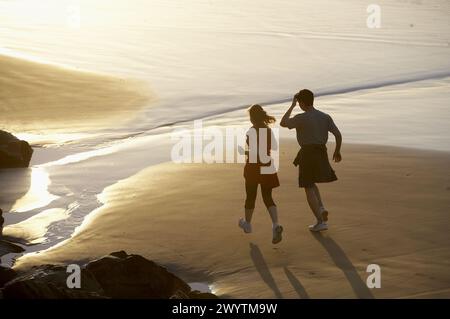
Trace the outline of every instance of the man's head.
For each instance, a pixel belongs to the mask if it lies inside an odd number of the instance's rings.
[[[314,103],[314,96],[313,92],[307,89],[301,89],[297,94],[297,99],[302,110],[306,111],[313,107]]]

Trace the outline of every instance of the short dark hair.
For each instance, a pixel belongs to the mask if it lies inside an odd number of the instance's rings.
[[[307,89],[303,89],[299,91],[298,96],[298,100],[304,102],[305,105],[306,103],[306,106],[312,106],[314,102],[314,96],[313,92]]]

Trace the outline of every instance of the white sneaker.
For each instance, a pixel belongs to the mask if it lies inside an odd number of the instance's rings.
[[[318,232],[328,230],[328,225],[326,223],[322,222],[323,223],[318,223],[314,225],[311,225],[309,226],[309,230],[313,232]]]
[[[328,221],[328,217],[329,213],[328,210],[323,207],[321,207],[320,210],[321,217],[323,222],[327,222]]]
[[[251,233],[252,231],[252,229],[251,224],[246,221],[245,220],[244,218],[240,218],[238,225],[241,229],[242,228],[245,233]]]
[[[282,237],[283,227],[280,225],[276,225],[278,226],[273,227],[273,236],[272,243],[275,244],[276,244],[282,241]]]

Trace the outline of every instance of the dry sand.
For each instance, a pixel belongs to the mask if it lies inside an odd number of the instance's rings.
[[[244,234],[237,226],[238,219],[243,213],[244,190],[241,165],[226,164],[210,165],[186,165],[164,164],[148,168],[136,175],[106,189],[102,196],[106,204],[90,215],[72,238],[47,251],[28,255],[18,260],[17,268],[43,263],[82,261],[122,249],[130,253],[138,253],[163,264],[188,281],[207,281],[212,283],[214,291],[222,297],[263,298],[359,298],[450,297],[450,245],[449,218],[450,196],[449,153],[445,153],[376,146],[346,145],[343,150],[343,162],[334,166],[340,181],[320,186],[325,203],[330,211],[330,230],[318,235],[311,234],[306,227],[314,221],[302,191],[297,186],[297,170],[290,164],[298,147],[291,140],[282,140],[281,147],[280,187],[274,191],[285,233],[283,242],[275,246],[271,244],[271,226],[269,217],[259,196],[255,213],[252,234]],[[365,283],[368,275],[365,268],[370,264],[378,264],[381,268],[381,289],[368,289]]]
[[[136,111],[151,100],[151,96],[145,92],[143,84],[135,80],[123,79],[41,63],[0,55],[0,127],[5,130],[22,133],[27,132],[42,132],[48,135],[51,130],[66,132],[83,131],[108,127],[112,123],[124,120],[136,115]]]

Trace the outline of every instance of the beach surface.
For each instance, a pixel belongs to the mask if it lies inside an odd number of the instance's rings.
[[[147,87],[145,92],[144,85],[138,81],[134,80],[95,73],[4,55],[0,55],[0,110],[1,114],[0,125],[2,129],[16,133],[31,133],[45,135],[64,133],[84,133],[120,124],[134,118],[138,110],[149,104],[152,99]]]
[[[368,25],[369,4],[358,0],[339,1],[249,0],[184,1],[180,0],[125,1],[81,0],[69,5],[65,1],[45,0],[0,0],[0,112],[0,129],[9,131],[33,145],[34,153],[29,169],[0,170],[0,207],[4,213],[4,233],[25,251],[1,255],[0,265],[21,268],[43,263],[80,262],[122,249],[154,259],[189,281],[209,285],[221,297],[283,297],[287,298],[356,297],[449,297],[448,241],[450,122],[449,0],[402,1],[380,0],[381,26],[373,28]],[[282,149],[280,177],[282,186],[274,192],[285,231],[285,240],[274,248],[271,243],[271,223],[259,198],[252,235],[243,235],[236,222],[243,213],[244,190],[241,164],[170,165],[174,141],[172,134],[183,129],[190,137],[200,133],[193,122],[201,119],[203,127],[220,130],[249,128],[247,108],[257,102],[279,121],[290,104],[294,93],[303,87],[314,91],[316,107],[332,116],[344,136],[344,162],[335,166],[340,181],[321,188],[331,214],[330,231],[322,236],[312,236],[306,228],[314,220],[296,183],[297,173],[291,163],[298,148],[291,139],[294,133],[281,128]],[[368,290],[365,284],[367,264],[381,265],[383,288]]]
[[[83,262],[121,249],[147,257],[161,263],[189,282],[207,283],[215,294],[229,298],[450,298],[450,235],[448,231],[450,199],[449,153],[380,146],[345,145],[343,149],[343,162],[333,165],[340,180],[334,183],[320,185],[323,199],[330,212],[329,231],[314,235],[306,227],[314,221],[302,190],[297,187],[297,169],[291,164],[297,149],[296,141],[284,138],[280,144],[280,187],[274,191],[274,197],[279,209],[280,220],[285,230],[283,241],[277,245],[272,245],[270,219],[259,196],[253,220],[253,234],[245,234],[237,226],[238,219],[243,215],[244,189],[241,164],[178,164],[166,163],[150,167],[105,189],[98,199],[105,204],[86,217],[81,225],[70,238],[44,251],[26,254],[17,260],[15,268],[20,269],[46,263]],[[369,289],[366,284],[367,268],[371,263],[381,266],[381,289]]]

